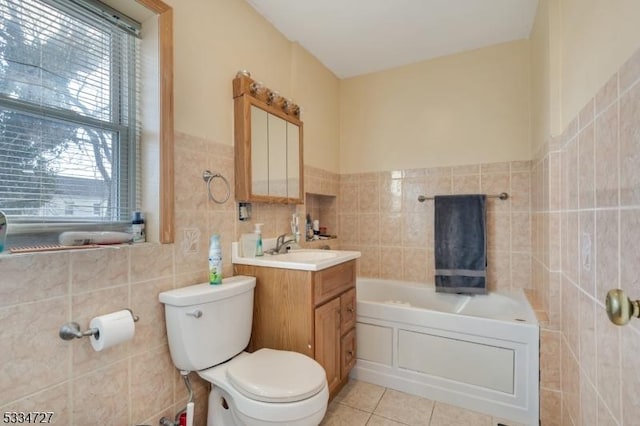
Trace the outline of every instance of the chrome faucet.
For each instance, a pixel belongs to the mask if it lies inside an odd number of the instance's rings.
[[[276,242],[276,247],[268,252],[272,254],[281,254],[286,253],[288,249],[290,249],[292,243],[295,243],[295,238],[285,239],[289,236],[286,234],[282,234],[277,237]]]

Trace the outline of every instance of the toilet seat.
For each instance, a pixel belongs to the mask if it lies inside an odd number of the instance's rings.
[[[276,403],[259,401],[248,397],[239,391],[237,387],[232,385],[227,374],[228,368],[245,358],[254,355],[250,353],[242,352],[227,362],[207,369],[198,371],[198,375],[213,385],[210,398],[218,388],[228,394],[227,403],[237,411],[238,415],[244,418],[243,423],[252,424],[266,424],[277,423],[293,425],[318,425],[326,412],[329,394],[326,378],[323,377],[323,388],[316,394],[300,401]],[[213,401],[209,400],[209,410],[213,409],[214,404],[220,404],[219,400]],[[324,374],[322,367],[317,364]],[[314,363],[316,362],[310,359]]]
[[[315,361],[305,355],[295,352],[270,349],[265,348],[250,354],[230,364],[226,372],[227,379],[236,390],[247,397],[258,401],[279,403],[300,401],[308,398],[320,392],[326,384],[326,375],[324,369]]]

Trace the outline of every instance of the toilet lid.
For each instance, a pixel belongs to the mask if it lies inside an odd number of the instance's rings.
[[[267,349],[261,349],[230,364],[226,373],[231,384],[242,394],[252,399],[267,402],[291,402],[303,400],[316,394],[325,386],[326,378],[324,369],[314,360],[305,355],[296,352]]]

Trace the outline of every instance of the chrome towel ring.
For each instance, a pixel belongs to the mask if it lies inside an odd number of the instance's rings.
[[[203,180],[207,183],[207,188],[209,199],[219,204],[223,204],[229,199],[230,195],[230,185],[228,181],[225,177],[218,173],[213,173],[209,170],[205,170],[202,175]],[[226,195],[223,200],[219,200],[215,198],[212,194],[211,189],[211,182],[216,178],[221,179],[224,183],[226,187]]]

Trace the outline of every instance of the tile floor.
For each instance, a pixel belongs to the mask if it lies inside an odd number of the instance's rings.
[[[321,426],[395,426],[399,425],[426,426],[495,426],[499,424],[511,426],[521,426],[513,422],[510,422],[484,414],[468,410],[364,382],[351,379],[330,404]]]

